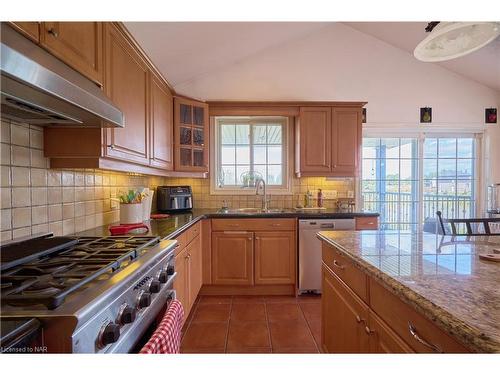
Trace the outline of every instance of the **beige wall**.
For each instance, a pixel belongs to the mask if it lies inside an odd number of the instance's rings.
[[[127,190],[134,187],[154,187],[162,183],[165,179],[146,176],[134,176],[123,173],[114,173],[97,170],[57,170],[48,168],[48,159],[43,157],[43,132],[41,127],[2,121],[1,126],[1,241],[41,232],[53,231],[56,235],[69,234],[120,220],[118,207],[113,208],[111,198],[116,197],[118,192]]]

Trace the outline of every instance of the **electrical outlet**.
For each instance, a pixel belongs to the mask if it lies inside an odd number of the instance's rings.
[[[330,200],[336,199],[338,195],[336,190],[322,190],[323,195],[323,199]]]
[[[350,190],[347,192],[347,197],[350,198],[354,198],[354,191]]]

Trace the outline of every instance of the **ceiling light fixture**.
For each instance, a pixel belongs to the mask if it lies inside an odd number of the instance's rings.
[[[496,39],[500,34],[500,22],[432,22],[432,27],[427,26],[425,30],[430,29],[430,34],[415,47],[414,55],[418,60],[426,62],[435,62],[449,60],[466,55],[481,48]]]

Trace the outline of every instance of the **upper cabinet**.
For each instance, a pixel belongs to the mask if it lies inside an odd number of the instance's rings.
[[[296,169],[297,175],[302,176],[354,177],[358,175],[359,170],[361,143],[361,118],[362,112],[361,105],[357,107],[330,107],[326,106],[312,107],[301,107],[296,132],[296,150],[297,154]]]
[[[125,120],[125,127],[121,129],[111,128],[105,130],[105,156],[121,159],[147,165],[149,164],[148,140],[149,134],[149,125],[148,102],[149,97],[148,88],[149,72],[145,61],[126,38],[124,38],[120,30],[113,24],[107,24],[105,34],[106,67],[105,72],[105,92],[115,105],[122,110]]]
[[[22,33],[22,34],[30,39],[35,42],[38,43],[40,42],[40,23],[38,22],[10,22],[11,25],[18,31]]]
[[[41,22],[40,43],[54,55],[73,68],[98,84],[102,86],[103,80],[103,66],[102,45],[103,23],[99,22]]]
[[[174,101],[174,123],[175,171],[198,172],[208,172],[208,160],[209,125],[208,104],[180,97],[176,97]]]
[[[169,89],[163,81],[156,75],[151,72],[150,87],[150,102],[151,106],[150,111],[151,115],[150,136],[150,165],[161,168],[169,171],[173,170],[174,165],[173,158],[173,97]]]

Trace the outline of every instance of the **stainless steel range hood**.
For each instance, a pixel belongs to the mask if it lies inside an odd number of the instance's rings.
[[[1,116],[22,122],[41,125],[64,125],[70,127],[124,127],[124,114],[109,100],[97,85],[12,29],[2,22],[1,29]]]

